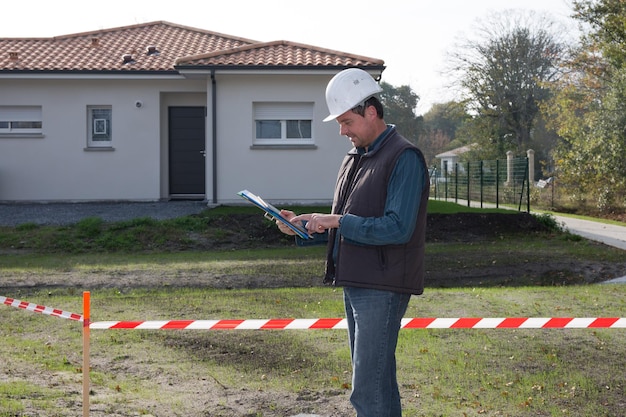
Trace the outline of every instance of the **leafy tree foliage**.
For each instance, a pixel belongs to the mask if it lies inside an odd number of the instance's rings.
[[[425,129],[430,131],[439,132],[443,135],[453,140],[455,137],[457,129],[470,117],[466,111],[463,103],[452,101],[444,103],[435,103],[428,112],[423,116]]]
[[[422,121],[421,117],[416,116],[415,110],[420,97],[407,85],[396,87],[382,81],[381,86],[383,90],[380,94],[380,98],[385,110],[385,122],[396,125],[403,136],[417,144],[420,138],[420,129]]]
[[[612,67],[619,68],[623,67],[626,63],[626,28],[625,24],[626,10],[626,3],[622,0],[581,0],[573,2],[574,10],[574,18],[589,25],[592,30],[583,36],[583,43],[589,46],[594,45],[601,47],[603,57]]]
[[[545,83],[558,78],[561,61],[566,51],[564,42],[560,41],[554,33],[554,23],[544,17],[512,11],[500,14],[496,14],[483,26],[478,40],[469,40],[453,54],[453,71],[459,75],[459,83],[466,95],[470,113],[475,115],[471,124],[467,126],[466,133],[474,137],[485,157],[501,157],[509,150],[522,155],[531,146],[533,132],[539,113],[539,103],[548,97],[549,93]]]
[[[429,165],[436,165],[436,160],[435,155],[455,147],[459,147],[465,144],[462,140],[457,138],[457,133],[470,117],[466,111],[463,103],[451,101],[444,103],[436,103],[431,108],[423,117],[423,129],[420,146]]]
[[[553,117],[553,124],[564,141],[554,152],[560,181],[571,190],[571,196],[583,202],[588,196],[593,199],[598,209],[607,212],[626,205],[626,99],[626,3],[619,0],[604,0],[600,1],[578,1],[574,3],[574,17],[589,26],[590,32],[583,35],[581,48],[575,58],[569,62],[570,73],[557,84],[557,93],[547,107]]]

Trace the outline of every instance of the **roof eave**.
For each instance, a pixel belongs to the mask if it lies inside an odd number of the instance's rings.
[[[13,77],[20,78],[64,78],[75,77],[98,78],[143,77],[141,78],[164,78],[181,77],[180,72],[173,70],[161,70],[157,71],[145,70],[12,70],[0,69],[0,78],[9,78]]]
[[[262,65],[248,65],[244,66],[240,65],[178,65],[174,67],[179,73],[186,76],[191,75],[209,74],[212,72],[258,72],[266,72],[287,71],[300,72],[302,71],[323,73],[340,71],[349,68],[358,68],[375,74],[379,77],[386,68],[384,65],[362,65],[358,66],[342,65],[327,65],[321,66],[301,65],[297,66],[291,65],[276,65],[272,66]]]

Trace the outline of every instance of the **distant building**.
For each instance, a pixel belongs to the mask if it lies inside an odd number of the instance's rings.
[[[455,164],[459,162],[460,156],[461,155],[471,150],[477,144],[470,144],[441,153],[435,156],[437,158],[441,160],[441,171],[444,172],[450,173],[454,172],[455,168]]]

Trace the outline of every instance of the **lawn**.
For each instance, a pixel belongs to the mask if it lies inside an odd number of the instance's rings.
[[[303,414],[349,416],[350,365],[345,330],[95,330],[91,330],[90,416],[155,416],[282,417]],[[70,252],[22,250],[0,258],[0,295],[81,314],[83,291],[91,291],[91,321],[144,320],[196,320],[343,317],[341,289],[321,286],[324,248],[302,249],[283,244],[240,250]],[[622,416],[626,401],[624,369],[626,365],[625,329],[402,329],[396,356],[405,417],[460,416]],[[438,261],[431,267],[431,280],[423,296],[412,298],[406,318],[509,317],[626,317],[626,286],[588,283],[562,265],[624,267],[624,252],[570,237],[561,231],[551,231],[483,237],[475,241],[430,243],[427,247],[427,257]],[[0,371],[0,416],[79,416],[82,408],[82,325],[78,322],[0,305],[0,354],[5,362]],[[529,277],[524,282],[449,279],[444,286],[436,286],[436,274],[496,270]],[[533,285],[535,274],[523,268],[535,260],[529,255],[549,249],[558,254],[559,267]],[[170,234],[183,223],[199,234],[197,219],[179,220],[173,224],[133,223],[143,228],[158,227]],[[43,231],[72,237],[77,248],[75,229]],[[23,232],[35,240],[38,228],[23,226]],[[92,229],[91,239],[109,226],[101,224]],[[436,210],[450,214],[460,208],[445,206]],[[539,258],[537,264],[556,263],[553,258]]]

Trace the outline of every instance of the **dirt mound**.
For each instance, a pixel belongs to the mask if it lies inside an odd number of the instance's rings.
[[[621,276],[626,272],[626,262],[607,262],[583,259],[575,255],[559,254],[558,258],[549,250],[541,250],[522,244],[502,252],[499,248],[498,242],[549,230],[540,220],[527,213],[498,214],[494,213],[429,214],[426,235],[428,251],[425,262],[426,282],[428,287],[567,285],[601,282]],[[260,288],[322,285],[321,269],[304,276],[289,277],[272,270],[258,276],[234,276],[206,271],[188,274],[156,274],[152,271],[133,270],[112,274],[91,272],[87,274],[76,271],[42,275],[31,274],[27,277],[5,273],[1,287],[7,289],[22,290],[85,285],[91,288],[130,288],[158,286],[224,288]],[[281,233],[273,223],[256,214],[235,214],[208,219],[207,230],[188,233],[183,239],[167,241],[167,251],[201,250],[235,250],[294,246],[294,238]],[[463,250],[446,250],[447,245],[460,243],[465,246]]]
[[[457,213],[455,214],[429,214],[427,218],[426,238],[428,242],[440,242],[473,241],[520,233],[547,231],[546,226],[538,221],[536,217],[527,213],[513,213],[509,214],[493,213]],[[213,225],[218,226],[227,232],[220,239],[211,241],[212,249],[218,249],[221,245],[225,248],[238,247],[250,247],[256,245],[268,246],[293,244],[293,238],[283,234],[270,222],[258,215],[242,214],[235,214],[212,220]]]
[[[434,242],[473,241],[479,239],[498,237],[505,235],[512,235],[520,233],[538,232],[547,231],[547,227],[534,216],[528,213],[514,213],[510,214],[496,213],[457,213],[455,214],[429,214],[427,220],[427,228],[426,235],[427,241]]]

